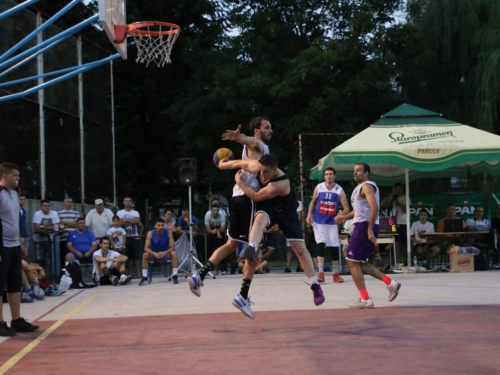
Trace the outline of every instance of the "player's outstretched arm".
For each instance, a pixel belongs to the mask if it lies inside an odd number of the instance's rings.
[[[236,130],[225,130],[227,131],[222,134],[222,140],[232,140],[244,145],[245,145],[249,148],[254,149],[258,148],[261,152],[263,152],[259,143],[255,137],[250,137],[246,135],[241,133],[241,126],[240,124]]]
[[[259,172],[259,162],[255,160],[236,160],[222,159],[219,163],[218,168],[222,170],[237,169],[244,169],[244,170],[255,174]]]

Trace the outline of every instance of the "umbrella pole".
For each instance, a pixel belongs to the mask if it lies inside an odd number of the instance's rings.
[[[407,237],[406,239],[407,243],[407,263],[409,267],[411,264],[411,250],[410,229],[411,225],[410,218],[410,200],[409,177],[409,172],[408,168],[405,168],[405,185],[406,203],[405,201],[406,207],[406,215],[407,229],[406,233]]]

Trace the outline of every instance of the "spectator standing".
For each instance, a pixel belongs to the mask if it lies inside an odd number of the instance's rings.
[[[206,214],[204,219],[207,236],[207,250],[208,258],[210,258],[215,250],[221,246],[225,243],[226,220],[225,215],[220,213],[220,207],[216,205],[212,205],[211,210]],[[225,257],[217,266],[217,270],[225,275],[227,268],[227,262]]]
[[[407,226],[406,207],[407,197],[403,194],[404,186],[400,183],[396,183],[393,188],[393,192],[390,194],[379,203],[381,207],[387,206],[391,206],[393,211],[396,216],[396,220],[398,231],[396,251],[396,264],[398,261],[400,252],[406,255],[407,251]],[[411,205],[411,201],[409,201],[409,205]]]
[[[58,211],[58,215],[60,220],[59,229],[64,231],[59,237],[59,243],[60,249],[66,249],[66,246],[68,234],[76,228],[76,220],[82,215],[77,211],[73,210],[73,201],[71,197],[67,196],[63,199],[64,210]],[[61,265],[64,261],[65,251],[60,251]]]
[[[111,239],[111,243],[113,250],[121,254],[125,254],[126,238],[126,233],[125,229],[120,226],[121,221],[119,217],[115,215],[112,221],[112,228],[108,229],[107,236]]]
[[[76,230],[69,233],[67,240],[67,250],[72,253],[75,259],[81,262],[89,263],[93,260],[92,255],[97,248],[97,243],[95,235],[87,229],[84,218],[78,218],[77,221],[77,225]]]
[[[173,216],[173,212],[171,209],[167,209],[164,214],[165,228],[167,229],[175,235],[177,232],[177,222],[175,218]]]
[[[497,215],[494,219],[493,217],[491,224],[491,228],[493,232],[494,237],[493,238],[493,249],[494,247],[493,254],[493,264],[494,268],[500,268],[499,256],[500,244],[500,204],[497,204],[496,211],[497,211]]]
[[[290,243],[288,239],[286,239],[287,252],[287,256],[286,267],[284,271],[284,273],[291,273],[291,261],[294,253],[291,247]],[[302,224],[303,212],[303,206],[302,202],[298,200],[297,214],[300,221]],[[303,272],[303,269],[301,268],[299,260],[297,258],[297,265],[296,272]],[[272,229],[271,231],[267,231],[264,233],[268,232],[270,236],[274,235]],[[277,226],[273,227],[274,228]]]
[[[0,166],[0,215],[2,228],[0,248],[0,292],[2,296],[6,291],[12,319],[10,328],[3,318],[3,302],[0,306],[0,336],[6,337],[11,336],[15,336],[17,332],[32,332],[39,329],[38,325],[33,325],[25,320],[21,315],[21,296],[20,292],[22,287],[22,258],[26,256],[26,249],[21,244],[19,240],[19,200],[17,192],[13,189],[18,187],[20,176],[19,167],[12,163],[2,163]]]
[[[34,245],[36,253],[36,263],[40,264],[44,268],[46,268],[46,259],[50,259],[49,254],[50,250],[47,236],[40,233],[56,230],[56,225],[58,225],[60,220],[57,212],[50,209],[51,205],[49,200],[41,200],[41,209],[35,212],[33,216],[34,235],[33,236]]]
[[[128,196],[124,198],[123,203],[124,208],[116,213],[120,220],[120,225],[125,229],[127,237],[126,246],[126,254],[132,263],[132,268],[138,277],[142,277],[140,261],[141,255],[141,242],[139,235],[138,227],[140,222],[140,214],[132,208],[133,204],[132,198]]]
[[[177,227],[179,232],[181,233],[190,232],[190,221],[189,223],[190,217],[190,212],[188,208],[183,208],[181,211],[181,216],[178,218],[177,223]],[[193,234],[196,234],[199,222],[197,217],[193,215],[192,214]]]
[[[211,208],[214,206],[218,206],[219,208],[219,212],[220,214],[225,216],[227,222],[228,214],[222,207],[218,198],[212,198],[210,202],[209,209],[206,213],[205,216],[211,213]]]
[[[86,215],[85,222],[87,227],[96,237],[100,238],[106,236],[109,229],[112,225],[112,219],[114,215],[112,211],[104,207],[104,203],[102,199],[95,199],[95,208],[89,211],[90,212]]]

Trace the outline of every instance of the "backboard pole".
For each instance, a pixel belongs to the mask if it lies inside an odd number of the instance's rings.
[[[16,13],[16,12],[21,10],[38,2],[40,0],[28,0],[0,14],[0,20],[11,15],[12,14]]]
[[[84,114],[83,91],[83,75],[80,73],[78,76],[78,99],[79,115],[80,137],[80,158],[81,180],[81,203],[85,205],[85,169],[84,146],[84,120],[83,122]],[[77,42],[78,61],[78,65],[81,66],[82,64],[82,43],[81,36],[79,36]]]
[[[117,207],[117,200],[116,177],[116,169],[115,136],[115,121],[114,98],[114,70],[113,59],[110,62],[110,74],[111,96],[111,123],[112,145],[112,163],[113,185],[113,203],[114,207]]]
[[[73,0],[72,2],[58,12],[44,23],[38,27],[14,46],[0,56],[0,63],[6,59],[10,56],[16,51],[25,45],[31,40],[41,33],[63,15],[76,5],[82,1],[80,0]]]
[[[45,143],[45,127],[44,104],[44,89],[38,91],[39,119],[39,141],[40,163],[40,189],[41,199],[45,199],[46,190],[46,186]],[[38,75],[43,74],[44,68],[44,64],[43,55],[39,55],[37,58],[37,71]],[[38,11],[36,21],[38,26],[43,23],[43,20],[40,13]],[[43,36],[41,33],[37,35],[37,43],[39,44],[43,42]],[[38,81],[39,86],[43,86],[44,81],[43,78],[39,78]]]

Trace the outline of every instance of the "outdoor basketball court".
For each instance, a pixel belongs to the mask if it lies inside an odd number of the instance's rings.
[[[400,294],[394,302],[388,303],[385,284],[367,277],[367,287],[376,304],[374,310],[351,310],[346,307],[359,297],[350,276],[345,276],[345,284],[334,284],[328,279],[323,285],[326,301],[321,307],[314,306],[305,275],[274,273],[256,276],[250,288],[256,320],[249,319],[231,305],[231,301],[239,291],[241,275],[228,275],[206,280],[201,299],[192,295],[184,277],[177,286],[158,275],[150,285],[139,287],[136,279],[128,286],[106,286],[84,291],[72,290],[63,295],[21,306],[23,316],[41,327],[40,331],[0,340],[0,373],[25,374],[34,371],[41,374],[104,374],[127,373],[150,374],[196,373],[215,374],[351,374],[359,372],[378,374],[420,373],[425,374],[498,374],[500,366],[498,328],[500,324],[500,271],[467,273],[401,274],[396,276],[402,283]],[[6,320],[10,321],[9,310],[5,305]]]

